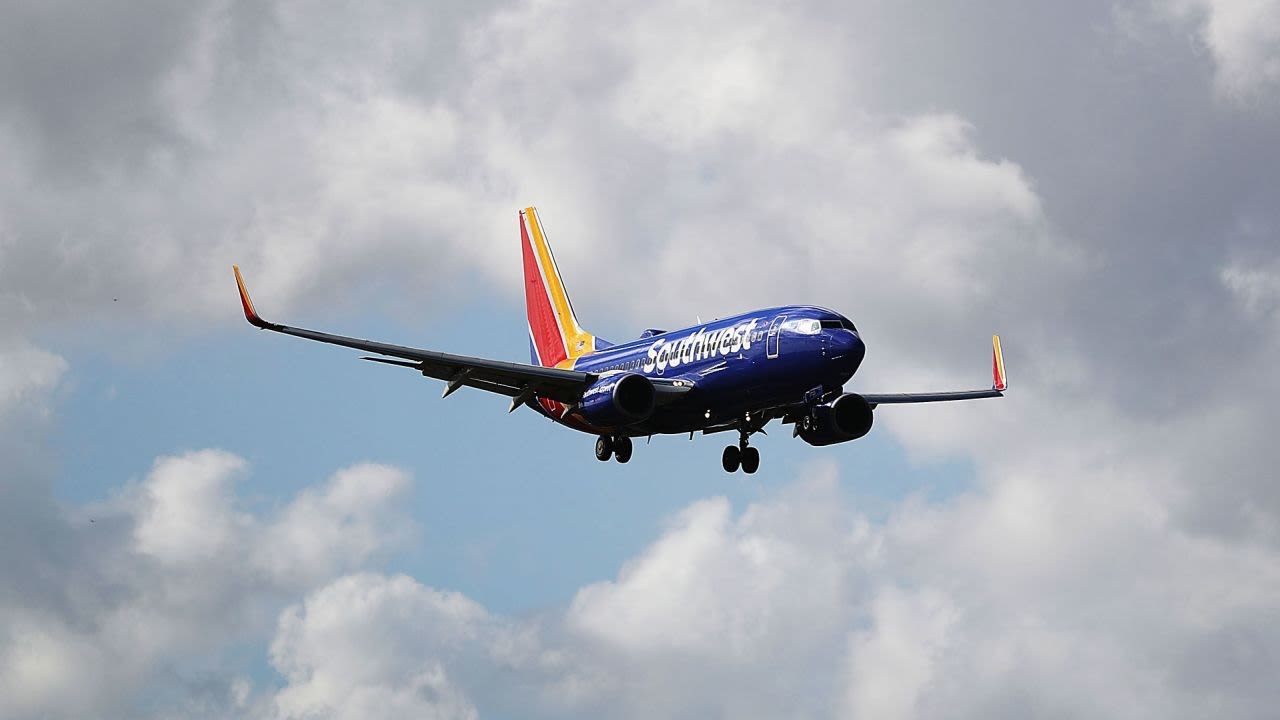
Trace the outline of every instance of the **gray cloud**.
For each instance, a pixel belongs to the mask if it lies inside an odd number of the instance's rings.
[[[857,387],[895,390],[978,381],[988,331],[1004,331],[1015,392],[998,404],[884,413],[879,422],[917,457],[962,455],[975,461],[975,490],[950,504],[907,503],[881,528],[846,510],[813,525],[787,518],[822,504],[784,498],[737,519],[713,501],[695,506],[613,582],[584,589],[548,633],[475,611],[460,620],[440,608],[471,605],[410,580],[358,575],[317,591],[283,620],[272,654],[291,685],[280,697],[241,688],[245,712],[303,713],[349,697],[465,717],[502,674],[547,707],[588,714],[617,706],[636,715],[664,696],[660,716],[704,710],[778,715],[800,702],[810,714],[1266,716],[1275,705],[1272,657],[1280,497],[1274,478],[1279,210],[1273,4],[1216,2],[951,5],[738,4],[518,3],[451,10],[404,4],[209,3],[172,8],[15,5],[0,53],[0,337],[26,337],[47,323],[84,338],[142,315],[141,333],[182,320],[238,322],[225,265],[240,260],[264,306],[306,312],[371,286],[416,294],[457,290],[458,277],[481,276],[514,288],[514,208],[539,203],[585,323],[609,337],[625,322],[671,324],[775,301],[811,300],[850,312],[872,346]],[[263,545],[263,567],[348,568],[327,528],[338,503],[326,494],[298,500],[292,531],[244,534],[229,510],[222,536]],[[396,652],[376,640],[405,628],[393,618],[350,623],[322,612],[367,594],[379,603],[433,613],[465,652]],[[100,582],[58,569],[126,562],[63,539],[11,566],[68,609]],[[0,402],[37,410],[64,365],[24,341],[0,370]],[[54,522],[59,511],[39,489],[20,495],[12,515]],[[330,668],[330,647],[342,647],[386,673],[358,677]],[[189,547],[221,556],[226,546],[202,531]],[[120,590],[127,597],[161,582],[152,577]],[[334,646],[308,634],[330,628]]]
[[[222,451],[202,451],[158,460],[148,475],[113,499],[95,506],[61,509],[35,487],[30,498],[15,498],[28,518],[19,524],[6,517],[5,554],[19,561],[3,565],[5,591],[0,597],[0,689],[5,717],[125,717],[142,707],[184,705],[212,692],[221,715],[248,700],[243,671],[227,663],[234,646],[261,637],[284,600],[367,563],[399,544],[412,527],[394,508],[408,481],[399,469],[360,465],[340,471],[324,486],[305,491],[274,518],[261,518],[242,509],[231,484],[244,469],[243,460]],[[21,487],[29,479],[6,470],[5,487]]]

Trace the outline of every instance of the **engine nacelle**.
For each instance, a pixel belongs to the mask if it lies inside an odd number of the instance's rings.
[[[600,379],[585,391],[579,410],[586,421],[595,426],[605,428],[624,426],[644,421],[652,415],[655,405],[656,392],[653,385],[646,377],[636,374],[623,374]]]
[[[850,393],[842,395],[834,401],[828,404],[816,406],[811,414],[805,415],[797,420],[798,434],[806,442],[815,446],[822,446],[849,441],[863,437],[871,430],[873,423],[873,408],[862,396]]]

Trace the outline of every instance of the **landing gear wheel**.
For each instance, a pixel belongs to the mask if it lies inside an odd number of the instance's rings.
[[[597,459],[603,462],[608,461],[614,452],[614,447],[612,439],[606,435],[602,435],[597,438],[595,446],[595,454]]]
[[[625,464],[632,458],[633,446],[631,438],[627,436],[617,436],[613,442],[613,450],[615,458],[619,463]]]
[[[741,466],[744,473],[749,474],[753,474],[758,470],[760,462],[760,454],[757,448],[749,446],[741,450]]]
[[[742,451],[736,446],[726,446],[722,456],[722,464],[723,468],[726,472],[733,473],[738,470],[742,457]]]

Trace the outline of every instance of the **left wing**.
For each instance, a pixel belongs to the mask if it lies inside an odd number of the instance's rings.
[[[860,394],[870,405],[936,402],[996,397],[1002,397],[1007,386],[999,335],[993,335],[992,341],[993,347],[992,365],[993,383],[991,389],[948,392],[900,394]]]
[[[268,322],[257,314],[237,266],[233,266],[244,313],[249,323],[261,329],[366,351],[388,357],[363,359],[415,369],[424,375],[446,381],[445,397],[462,386],[471,387],[512,397],[511,411],[537,396],[572,404],[580,401],[583,393],[598,377],[594,374],[571,370],[530,365],[472,357],[382,343],[356,338],[325,333]]]

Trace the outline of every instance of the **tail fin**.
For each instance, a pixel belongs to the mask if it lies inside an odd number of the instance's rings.
[[[525,293],[533,363],[547,367],[561,366],[597,349],[597,339],[579,325],[535,209],[530,207],[519,213],[523,260]]]

